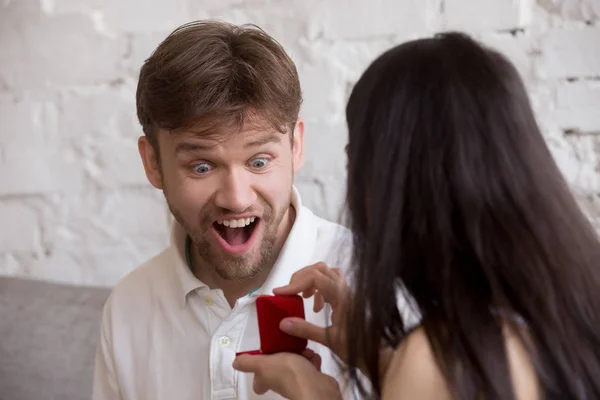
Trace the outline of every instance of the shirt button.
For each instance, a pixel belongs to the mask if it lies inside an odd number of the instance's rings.
[[[211,306],[215,304],[215,302],[213,298],[208,296],[205,296],[204,299],[204,303],[209,306]]]
[[[225,347],[229,346],[231,344],[231,340],[230,338],[226,336],[223,336],[219,338],[218,341],[219,346],[224,348]]]

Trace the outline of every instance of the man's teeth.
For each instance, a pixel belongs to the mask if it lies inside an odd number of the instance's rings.
[[[227,227],[236,228],[240,228],[249,225],[255,221],[256,217],[250,217],[248,218],[237,219],[231,220],[220,220],[216,223],[221,224]]]

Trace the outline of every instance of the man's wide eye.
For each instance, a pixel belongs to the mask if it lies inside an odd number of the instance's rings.
[[[251,164],[252,168],[257,169],[261,169],[265,167],[268,164],[269,160],[265,158],[257,158],[253,160],[252,159]]]
[[[212,169],[211,168],[210,164],[206,163],[200,163],[202,164],[198,164],[193,167],[194,171],[199,174],[203,174],[208,172]]]

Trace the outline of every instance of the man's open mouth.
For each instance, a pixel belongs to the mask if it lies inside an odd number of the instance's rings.
[[[215,230],[223,239],[226,242],[231,246],[239,246],[245,244],[250,239],[255,228],[258,224],[260,218],[254,217],[228,220],[222,220],[216,221],[213,225]]]

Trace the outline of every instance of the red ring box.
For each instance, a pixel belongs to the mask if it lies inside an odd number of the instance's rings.
[[[260,350],[247,351],[236,353],[236,355],[247,354],[271,354],[283,352],[301,353],[307,346],[307,340],[289,335],[280,330],[279,325],[284,318],[291,317],[296,317],[305,319],[304,304],[303,299],[299,295],[287,296],[281,296],[261,295],[256,300],[256,306],[260,340]]]

